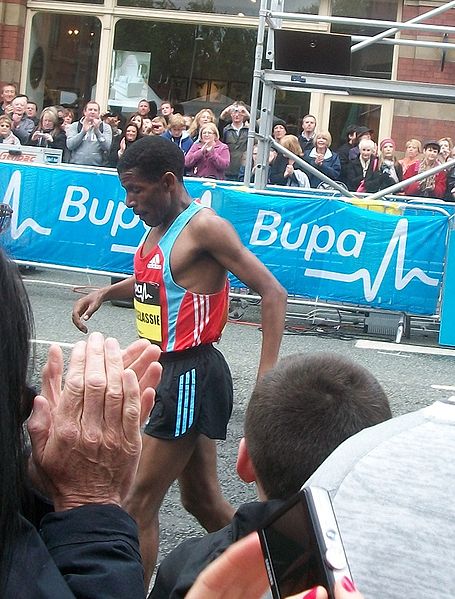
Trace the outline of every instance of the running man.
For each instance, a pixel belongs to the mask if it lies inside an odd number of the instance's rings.
[[[262,297],[262,345],[258,377],[273,367],[277,359],[283,331],[287,294],[270,272],[241,242],[232,226],[209,209],[193,201],[183,185],[184,155],[176,145],[159,136],[147,136],[133,144],[124,154],[118,165],[120,180],[127,193],[126,204],[151,228],[145,241],[137,250],[134,261],[134,276],[91,293],[78,301],[73,308],[73,322],[82,332],[87,333],[86,322],[105,300],[134,298],[137,328],[140,336],[160,345],[163,351],[160,361],[163,366],[162,380],[157,389],[155,404],[145,429],[141,459],[135,483],[125,505],[138,524],[147,585],[156,562],[159,540],[158,512],[168,488],[178,478],[183,505],[207,531],[218,530],[230,522],[234,512],[232,507],[222,496],[216,472],[216,439],[224,439],[232,408],[232,381],[229,369],[222,354],[211,344],[219,340],[227,319],[229,289],[227,275],[228,270]]]

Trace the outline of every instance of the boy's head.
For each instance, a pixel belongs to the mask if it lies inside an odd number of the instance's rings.
[[[6,115],[2,115],[1,117],[0,115],[0,136],[4,138],[8,137],[11,132],[12,123],[11,119],[7,116]]]
[[[186,127],[184,118],[181,114],[170,115],[168,123],[168,128],[171,134],[174,138],[178,138],[182,136],[182,134]]]
[[[237,466],[239,475],[247,482],[256,481],[267,499],[285,499],[294,494],[338,445],[362,429],[383,422],[391,417],[390,407],[385,393],[376,378],[365,368],[340,355],[332,353],[294,354],[284,358],[257,383],[247,408],[245,422],[245,436],[240,445]]]

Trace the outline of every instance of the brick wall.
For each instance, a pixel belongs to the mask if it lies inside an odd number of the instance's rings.
[[[20,77],[22,58],[24,47],[24,34],[26,11],[26,0],[4,0],[0,4],[0,85],[9,82],[19,83]]]

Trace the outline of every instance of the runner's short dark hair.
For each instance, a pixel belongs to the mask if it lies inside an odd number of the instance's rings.
[[[129,146],[119,161],[117,168],[118,172],[121,173],[127,170],[136,169],[143,178],[153,182],[157,181],[167,172],[172,172],[180,182],[183,182],[184,164],[184,154],[176,144],[165,138],[160,136],[145,136]]]
[[[334,353],[293,354],[284,358],[256,384],[246,411],[245,428],[246,444],[257,478],[269,499],[285,499],[293,495],[339,444],[361,430],[391,418],[390,406],[386,395],[376,378],[366,369],[343,356]]]

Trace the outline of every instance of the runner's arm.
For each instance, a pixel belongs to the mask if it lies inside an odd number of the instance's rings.
[[[210,254],[225,268],[231,272],[249,288],[259,294],[262,299],[261,307],[262,311],[262,346],[258,374],[258,378],[274,366],[277,360],[283,332],[287,302],[287,292],[267,268],[242,243],[236,232],[230,223],[214,214],[209,213],[205,218],[199,220],[198,225],[202,249]]]
[[[88,332],[85,322],[96,312],[104,301],[113,300],[131,299],[134,294],[134,289],[135,277],[131,276],[117,283],[99,289],[79,299],[74,305],[72,313],[72,319],[73,323],[78,329],[84,333]]]

